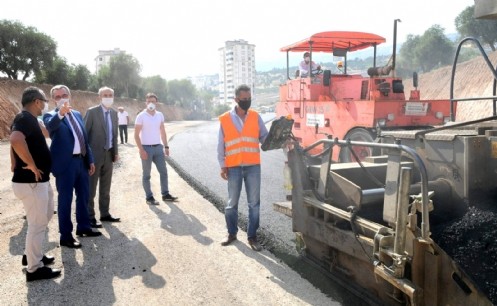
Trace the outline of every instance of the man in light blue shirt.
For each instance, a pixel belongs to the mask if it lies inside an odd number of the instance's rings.
[[[238,222],[238,206],[242,185],[245,184],[248,206],[248,221],[247,234],[249,244],[253,250],[258,251],[263,250],[257,239],[257,230],[259,226],[260,195],[261,175],[259,143],[263,143],[268,134],[267,130],[261,117],[256,111],[249,110],[251,103],[251,96],[250,87],[241,84],[235,91],[235,100],[237,104],[231,111],[220,116],[220,127],[218,139],[218,159],[221,170],[221,177],[228,182],[228,199],[225,209],[225,216],[228,232],[228,238],[220,244],[226,246],[237,240]]]

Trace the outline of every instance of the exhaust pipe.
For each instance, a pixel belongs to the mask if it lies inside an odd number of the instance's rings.
[[[397,22],[401,22],[401,20],[399,19],[395,19],[394,22],[394,26],[393,41],[393,45],[392,62],[392,69],[394,72],[395,73],[396,55],[397,34]]]

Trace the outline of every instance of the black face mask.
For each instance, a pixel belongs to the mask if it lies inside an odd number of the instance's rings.
[[[239,100],[238,103],[239,107],[243,110],[247,112],[251,105],[251,99],[246,99],[248,100]]]

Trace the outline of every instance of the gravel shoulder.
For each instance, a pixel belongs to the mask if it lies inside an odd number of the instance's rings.
[[[259,253],[252,251],[246,241],[246,232],[239,231],[239,240],[229,247],[221,247],[219,243],[226,235],[224,216],[209,202],[191,188],[172,168],[168,166],[170,192],[179,197],[178,202],[149,206],[145,203],[141,180],[141,163],[133,138],[133,129],[129,129],[131,143],[120,146],[120,161],[115,164],[112,189],[111,213],[121,218],[123,222],[112,224],[104,224],[103,236],[94,238],[79,238],[84,248],[76,250],[58,247],[58,227],[57,214],[50,223],[45,244],[46,252],[56,257],[55,268],[63,268],[62,276],[53,280],[26,283],[21,264],[27,224],[23,218],[24,213],[21,202],[12,193],[8,142],[0,142],[0,272],[3,276],[0,287],[0,305],[51,305],[72,304],[123,305],[143,303],[150,305],[286,305],[338,305],[265,249]],[[165,125],[169,137],[199,122],[172,122]],[[157,196],[160,192],[159,175],[154,168],[152,175],[152,188]]]

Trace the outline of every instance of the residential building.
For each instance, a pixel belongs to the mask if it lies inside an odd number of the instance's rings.
[[[97,75],[102,66],[109,65],[111,57],[121,54],[126,52],[117,48],[113,49],[115,50],[99,50],[99,54],[95,59],[96,68],[96,72],[95,72]]]
[[[224,47],[218,49],[220,58],[219,89],[219,104],[229,104],[233,102],[234,98],[234,91],[236,87],[242,84],[245,84],[251,87],[253,99],[255,100],[254,94],[256,69],[255,71],[255,45],[251,44],[244,40],[240,40],[226,41]]]

